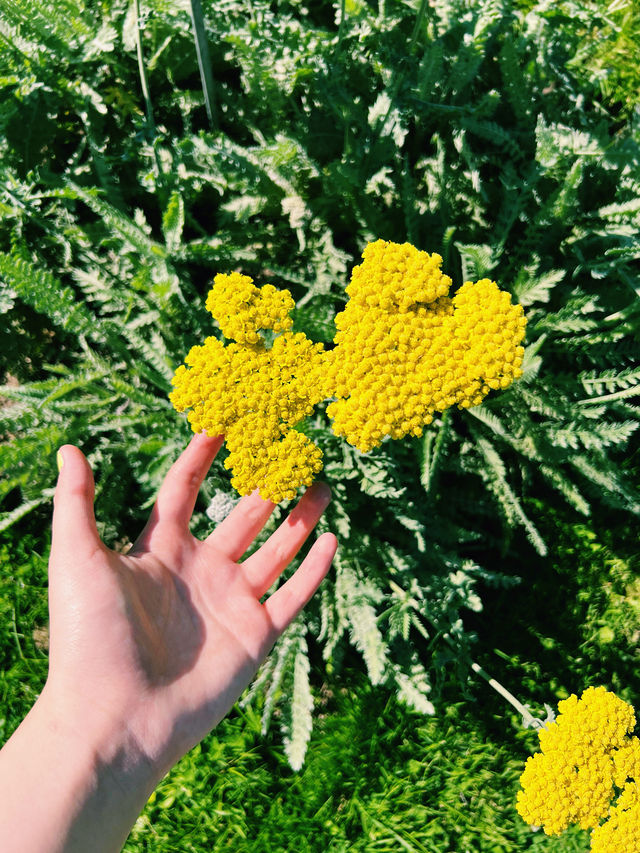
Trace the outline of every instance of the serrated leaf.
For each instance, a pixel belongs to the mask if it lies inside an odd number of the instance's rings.
[[[285,728],[284,747],[291,768],[296,771],[302,767],[313,725],[312,711],[314,706],[314,702],[309,681],[309,672],[310,668],[307,643],[303,633],[299,636],[293,669],[293,690],[290,699],[290,718]]]
[[[44,495],[43,496],[23,503],[19,506],[10,512],[0,513],[0,532],[7,529],[43,503],[50,499],[50,494]]]
[[[171,194],[162,218],[162,228],[165,239],[167,251],[174,252],[178,250],[181,244],[184,221],[184,203],[182,197],[179,192],[174,190]]]
[[[517,302],[526,307],[535,303],[547,303],[554,287],[565,279],[567,273],[563,270],[551,270],[545,273],[533,275],[517,279],[513,286],[513,292]]]
[[[372,683],[377,684],[381,682],[386,668],[387,658],[387,646],[377,624],[377,613],[372,603],[376,597],[373,589],[362,584],[353,570],[341,560],[337,560],[338,569],[336,581],[336,594],[349,625],[352,642],[362,654]]]
[[[456,242],[455,245],[459,252],[462,266],[462,275],[463,281],[474,281],[482,279],[489,276],[496,263],[492,247],[487,245],[467,244],[463,244]]]

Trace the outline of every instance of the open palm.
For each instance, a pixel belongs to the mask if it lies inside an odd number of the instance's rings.
[[[263,603],[261,599],[301,548],[331,498],[324,484],[314,484],[267,542],[242,563],[238,562],[266,523],[275,506],[255,493],[242,499],[228,517],[203,541],[190,534],[189,524],[201,483],[222,443],[222,437],[210,438],[203,434],[195,436],[167,474],[145,529],[126,556],[110,550],[99,539],[93,511],[94,484],[90,467],[81,451],[69,444],[61,449],[63,464],[55,495],[50,573],[50,671],[47,690],[81,709],[90,707],[108,719],[128,721],[128,733],[151,760],[168,767],[212,729],[232,707],[283,630],[302,609],[329,569],[338,542],[330,532],[319,537],[296,572]]]

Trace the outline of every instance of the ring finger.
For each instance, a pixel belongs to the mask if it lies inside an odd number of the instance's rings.
[[[306,491],[300,501],[288,517],[261,547],[241,564],[254,594],[259,598],[266,592],[296,555],[314,528],[331,499],[331,491],[325,483],[316,483]]]

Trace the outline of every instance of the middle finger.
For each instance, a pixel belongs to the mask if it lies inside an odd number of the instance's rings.
[[[205,540],[209,544],[213,545],[230,559],[236,562],[245,553],[263,528],[277,504],[269,500],[262,499],[257,490],[252,493],[243,497],[229,514]]]

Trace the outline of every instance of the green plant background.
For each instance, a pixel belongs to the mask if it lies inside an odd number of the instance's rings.
[[[293,292],[296,328],[329,344],[351,270],[367,241],[383,237],[440,253],[456,287],[469,278],[492,277],[524,305],[528,320],[524,378],[470,412],[451,411],[436,421],[421,440],[392,442],[364,456],[333,436],[321,410],[303,426],[322,448],[334,499],[322,525],[341,539],[339,557],[321,592],[282,639],[237,711],[178,765],[161,785],[131,834],[126,850],[248,850],[584,851],[589,839],[580,830],[552,840],[524,825],[513,810],[520,771],[537,738],[470,667],[475,660],[542,717],[546,704],[600,682],[638,703],[637,648],[640,626],[637,543],[640,203],[640,17],[634,3],[443,0],[428,2],[205,2],[204,21],[213,85],[211,116],[206,113],[188,3],[150,2],[127,2],[41,3],[0,0],[0,433],[0,727],[3,740],[15,728],[43,685],[47,664],[46,561],[56,447],[67,441],[83,447],[97,476],[96,510],[104,540],[118,548],[135,538],[165,472],[188,438],[188,426],[167,401],[171,375],[190,347],[215,330],[203,302],[214,273],[238,270]],[[218,460],[203,490],[193,531],[211,529],[206,509],[219,491],[230,492],[228,474]]]

